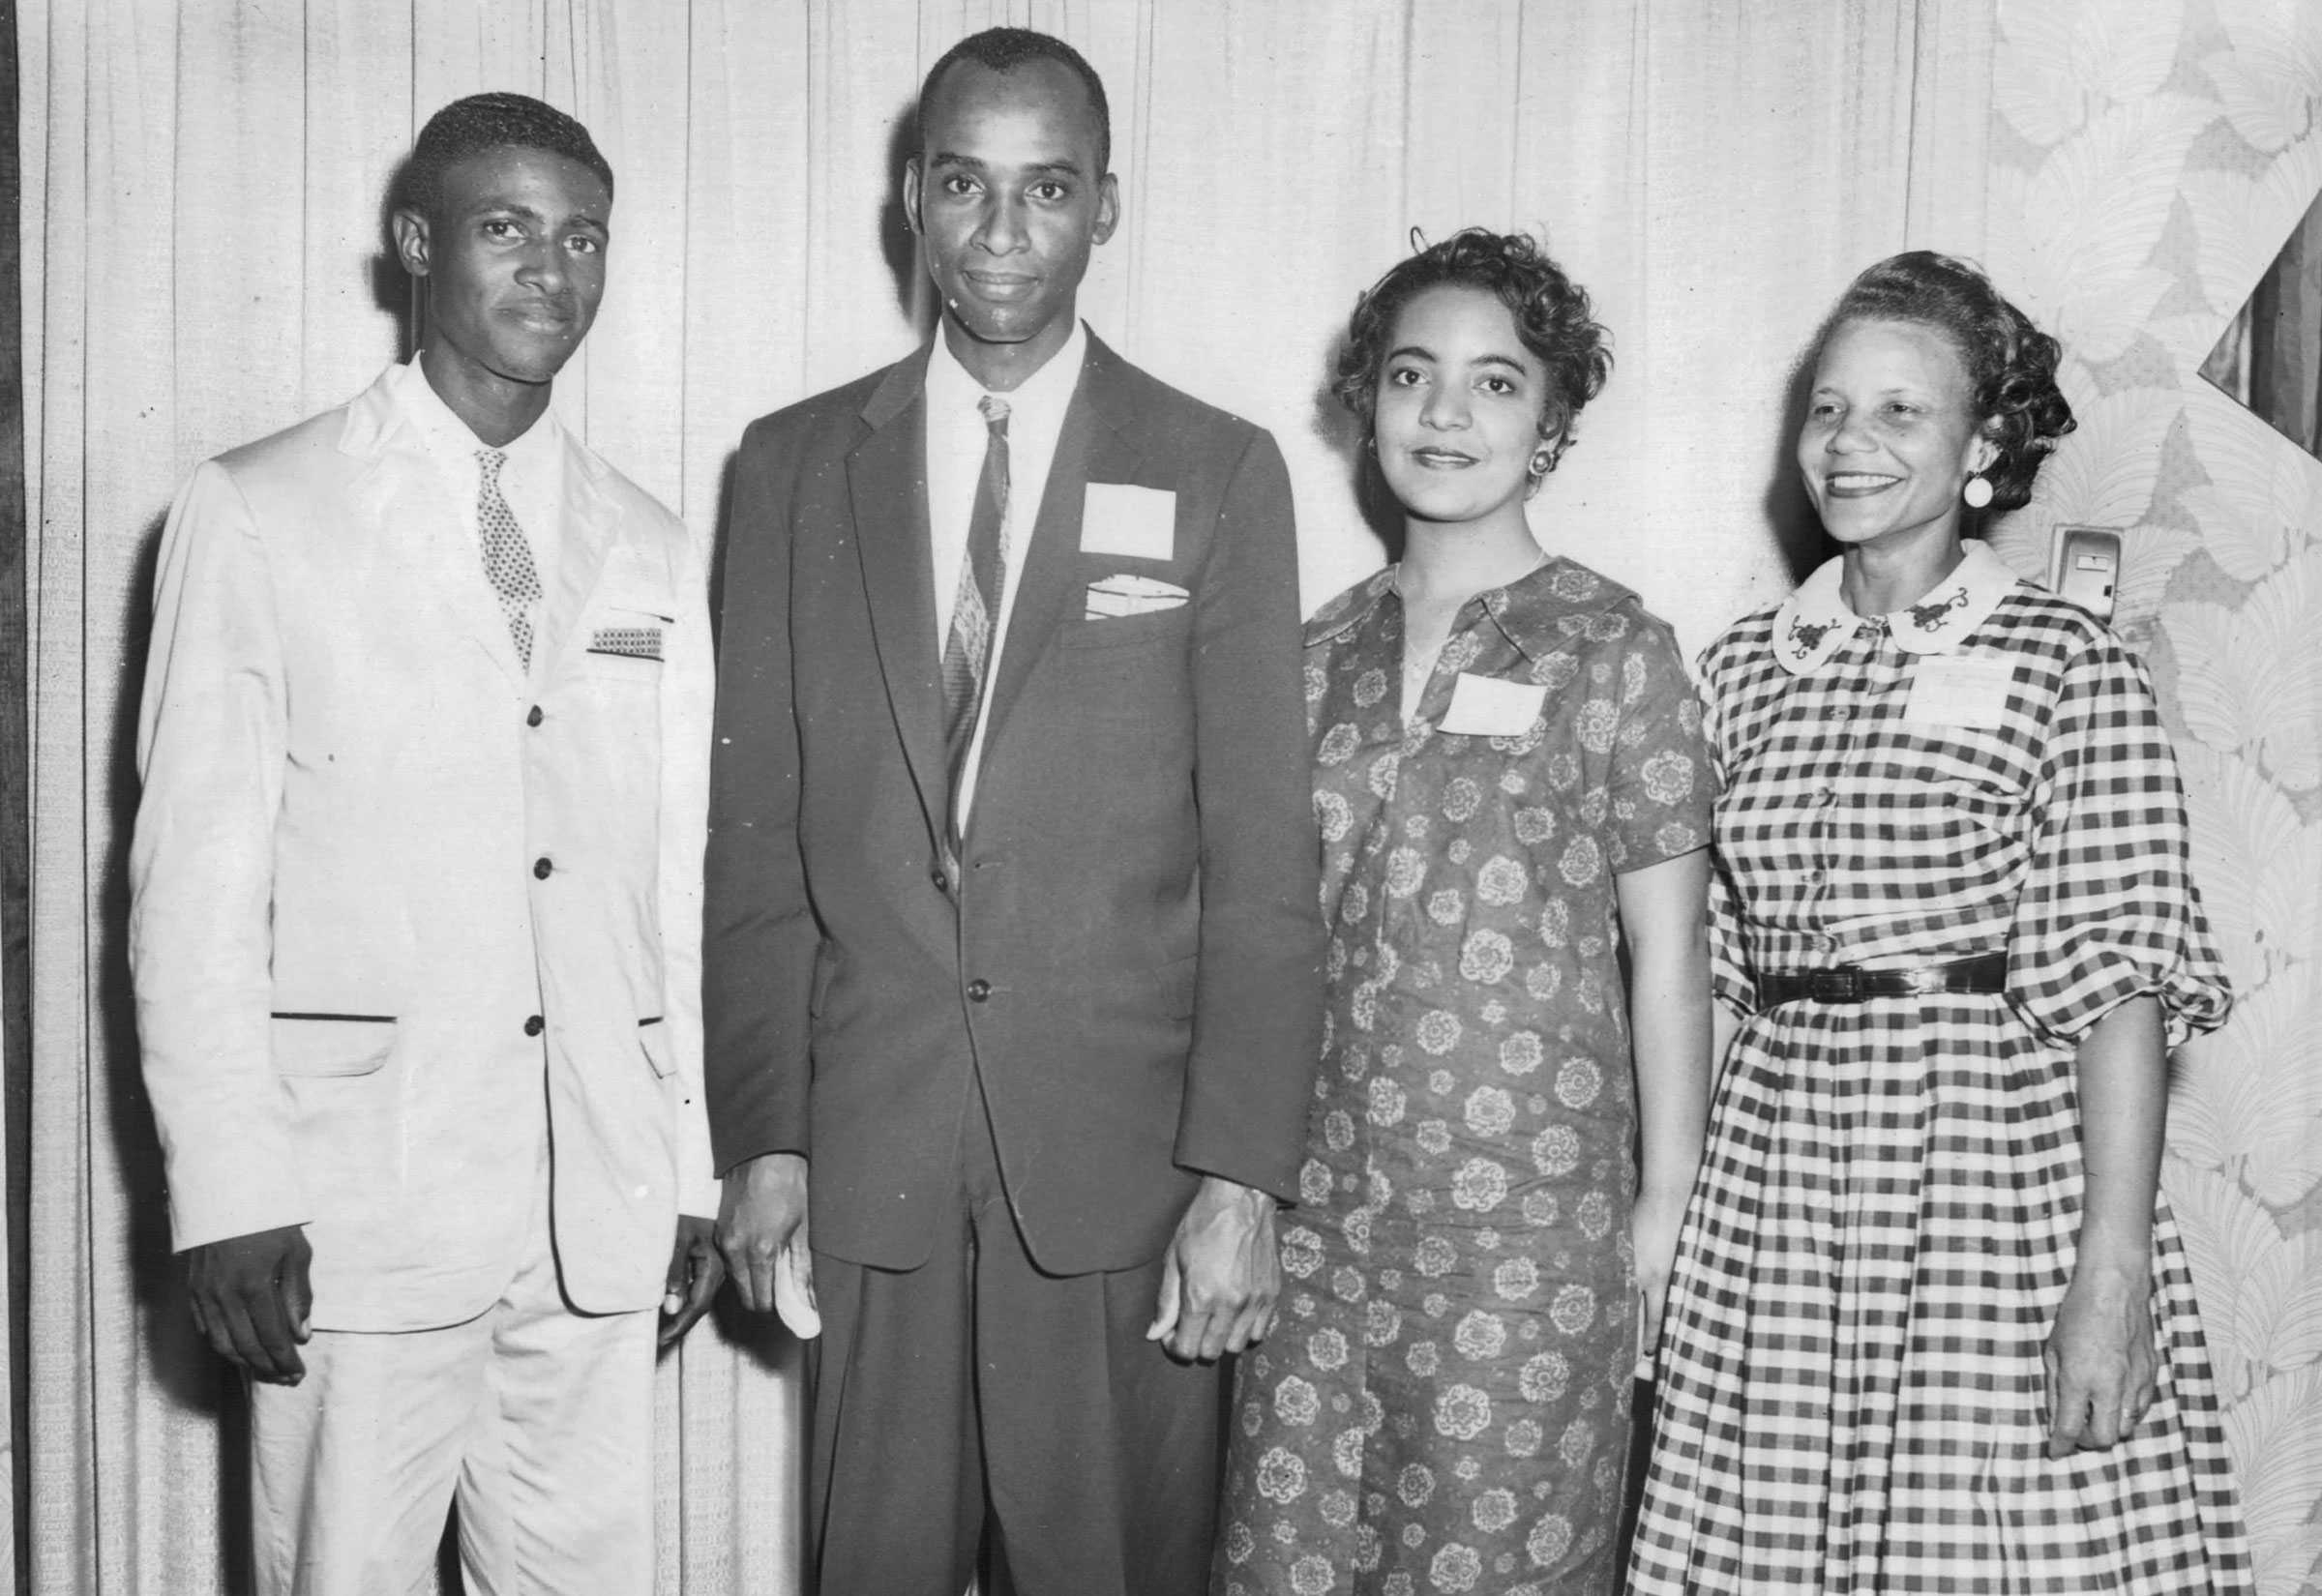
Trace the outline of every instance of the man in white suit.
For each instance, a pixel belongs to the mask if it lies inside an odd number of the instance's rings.
[[[426,348],[349,403],[196,468],[164,532],[137,754],[145,785],[132,851],[132,953],[145,1077],[165,1154],[175,1246],[188,1256],[194,1315],[214,1347],[251,1374],[255,1572],[264,1593],[405,1592],[425,1577],[454,1500],[469,1592],[639,1592],[653,1577],[648,1435],[657,1306],[665,1343],[700,1316],[722,1278],[708,1225],[717,1210],[700,1086],[699,925],[712,675],[701,559],[680,521],[564,430],[549,407],[551,380],[589,330],[604,288],[613,176],[581,126],[535,100],[488,94],[449,105],[419,135],[393,216],[400,261],[428,290]]]

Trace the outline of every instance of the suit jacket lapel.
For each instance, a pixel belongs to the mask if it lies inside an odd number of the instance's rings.
[[[926,356],[921,352],[893,367],[861,412],[872,431],[847,458],[855,538],[886,694],[932,838],[947,835],[949,795],[942,728],[942,704],[926,488],[923,387]]]
[[[993,748],[1004,720],[1057,626],[1065,618],[1078,618],[1085,599],[1079,556],[1086,488],[1090,481],[1136,482],[1142,456],[1117,428],[1111,353],[1091,334],[1078,386],[1067,408],[1027,550],[991,695],[984,747]]]
[[[350,405],[340,442],[341,452],[369,461],[349,488],[350,513],[376,527],[422,601],[421,616],[443,623],[480,647],[506,678],[512,691],[521,691],[527,681],[496,596],[483,573],[480,554],[463,525],[463,508],[446,491],[435,460],[402,417],[388,384],[392,369]]]

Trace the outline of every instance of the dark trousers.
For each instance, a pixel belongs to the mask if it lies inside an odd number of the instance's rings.
[[[1218,1493],[1218,1372],[1176,1364],[1143,1335],[1154,1313],[1162,1260],[1116,1272],[1065,1277],[1043,1274],[1028,1256],[1006,1201],[982,1094],[971,1087],[963,1124],[956,1187],[928,1262],[908,1272],[875,1269],[816,1253],[814,1273],[824,1332],[815,1347],[809,1513],[822,1596],[961,1596],[973,1570],[989,1513],[1018,1596],[1198,1596],[1205,1589]]]

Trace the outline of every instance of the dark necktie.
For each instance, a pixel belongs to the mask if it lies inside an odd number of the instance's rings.
[[[962,776],[987,686],[1004,578],[1006,553],[1004,528],[1010,485],[1007,436],[1008,403],[989,394],[977,401],[988,427],[987,446],[969,524],[960,582],[940,667],[946,716],[945,749],[950,794],[956,821]]]
[[[485,448],[476,454],[482,469],[478,505],[478,525],[484,569],[500,602],[519,659],[528,671],[533,638],[532,607],[544,594],[528,541],[502,494],[497,479],[506,458],[505,451]]]

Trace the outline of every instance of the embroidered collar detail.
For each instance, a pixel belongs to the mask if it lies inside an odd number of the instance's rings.
[[[1634,595],[1629,589],[1567,558],[1552,554],[1530,573],[1503,586],[1480,593],[1470,604],[1480,606],[1495,628],[1532,663],[1573,649],[1578,639],[1612,640],[1623,635],[1634,619]],[[1330,601],[1305,624],[1305,644],[1309,649],[1330,641],[1359,625],[1395,588],[1396,567],[1389,566]]]
[[[1955,651],[2019,580],[2013,571],[1981,540],[1967,540],[1960,564],[1919,603],[1872,619],[1882,621],[1897,647],[1908,653],[1928,654]],[[1830,662],[1865,620],[1848,607],[1841,594],[1842,557],[1833,557],[1819,568],[1774,611],[1771,647],[1778,663],[1794,675],[1814,674]]]

